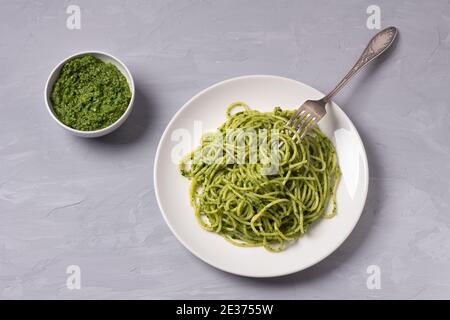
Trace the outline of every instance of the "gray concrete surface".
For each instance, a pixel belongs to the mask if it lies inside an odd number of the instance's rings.
[[[226,0],[214,1],[10,1],[0,0],[0,297],[4,299],[37,298],[79,299],[215,298],[285,298],[289,299],[344,298],[450,298],[450,62],[450,5],[448,1],[364,1]],[[178,243],[163,221],[155,199],[152,179],[153,159],[160,136],[171,117],[190,97],[211,84],[234,76],[250,74],[273,74],[297,79],[326,92],[348,69],[374,32],[366,27],[367,7],[372,4],[380,6],[382,26],[397,25],[401,33],[397,46],[382,63],[369,67],[336,98],[359,129],[367,149],[370,167],[370,190],[362,218],[348,240],[330,257],[306,271],[282,278],[261,280],[238,277],[216,270],[194,257]],[[135,110],[126,125],[114,134],[101,139],[85,140],[68,135],[53,122],[45,110],[43,91],[47,76],[56,63],[72,53],[91,49],[102,50],[120,57],[134,73],[137,90]],[[66,29],[66,8],[70,3],[81,7],[81,30]],[[66,267],[73,264],[81,267],[81,290],[69,290],[66,286]],[[370,291],[366,285],[369,265],[380,266],[382,288]]]

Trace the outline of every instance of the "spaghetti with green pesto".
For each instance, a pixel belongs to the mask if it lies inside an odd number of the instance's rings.
[[[285,124],[295,112],[277,107],[273,112],[261,112],[250,109],[245,103],[237,102],[227,108],[227,120],[217,131],[203,136],[200,147],[185,156],[180,163],[180,172],[191,181],[190,193],[191,203],[200,226],[209,231],[219,234],[233,244],[246,247],[262,246],[268,250],[276,252],[284,250],[286,246],[305,234],[314,222],[323,218],[332,218],[336,213],[336,193],[341,174],[335,149],[332,143],[317,126],[299,143],[293,137],[299,138],[294,130]],[[263,142],[274,150],[275,159],[268,160],[267,152],[254,152],[250,147],[256,138],[258,146]],[[245,130],[266,134],[263,138],[247,134]],[[268,174],[266,169],[272,167],[276,162],[276,170]],[[234,133],[223,138],[228,131]],[[256,157],[256,161],[250,161],[252,157]],[[243,146],[240,141],[246,142]],[[239,156],[241,161],[236,161]]]

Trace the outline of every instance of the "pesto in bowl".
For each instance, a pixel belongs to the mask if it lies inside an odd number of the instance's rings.
[[[117,121],[126,111],[131,99],[132,94],[126,78],[118,69],[114,64],[100,60],[92,55],[88,54],[72,58],[64,64],[57,79],[54,84],[49,97],[55,116],[65,125],[76,130],[85,131],[95,131],[108,127]]]

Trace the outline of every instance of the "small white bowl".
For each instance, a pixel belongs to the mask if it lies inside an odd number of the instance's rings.
[[[135,88],[132,76],[125,64],[117,58],[107,53],[96,51],[87,51],[83,52],[77,53],[60,62],[52,71],[47,81],[45,88],[45,98],[47,109],[53,119],[62,127],[73,135],[86,138],[91,138],[103,136],[112,132],[121,126],[129,116],[132,110],[135,94]],[[70,59],[80,56],[86,55],[89,54],[103,61],[113,63],[125,77],[128,83],[131,93],[131,98],[126,110],[122,116],[117,121],[105,128],[93,131],[84,131],[71,128],[60,121],[55,114],[50,100],[50,96],[54,83],[59,77],[61,68]]]

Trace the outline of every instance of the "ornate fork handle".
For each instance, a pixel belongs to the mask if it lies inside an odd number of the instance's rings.
[[[349,80],[362,68],[389,48],[394,41],[397,34],[397,29],[391,26],[380,31],[372,38],[367,46],[357,61],[351,69],[341,81],[337,85],[331,92],[321,99],[323,102],[328,103]]]

